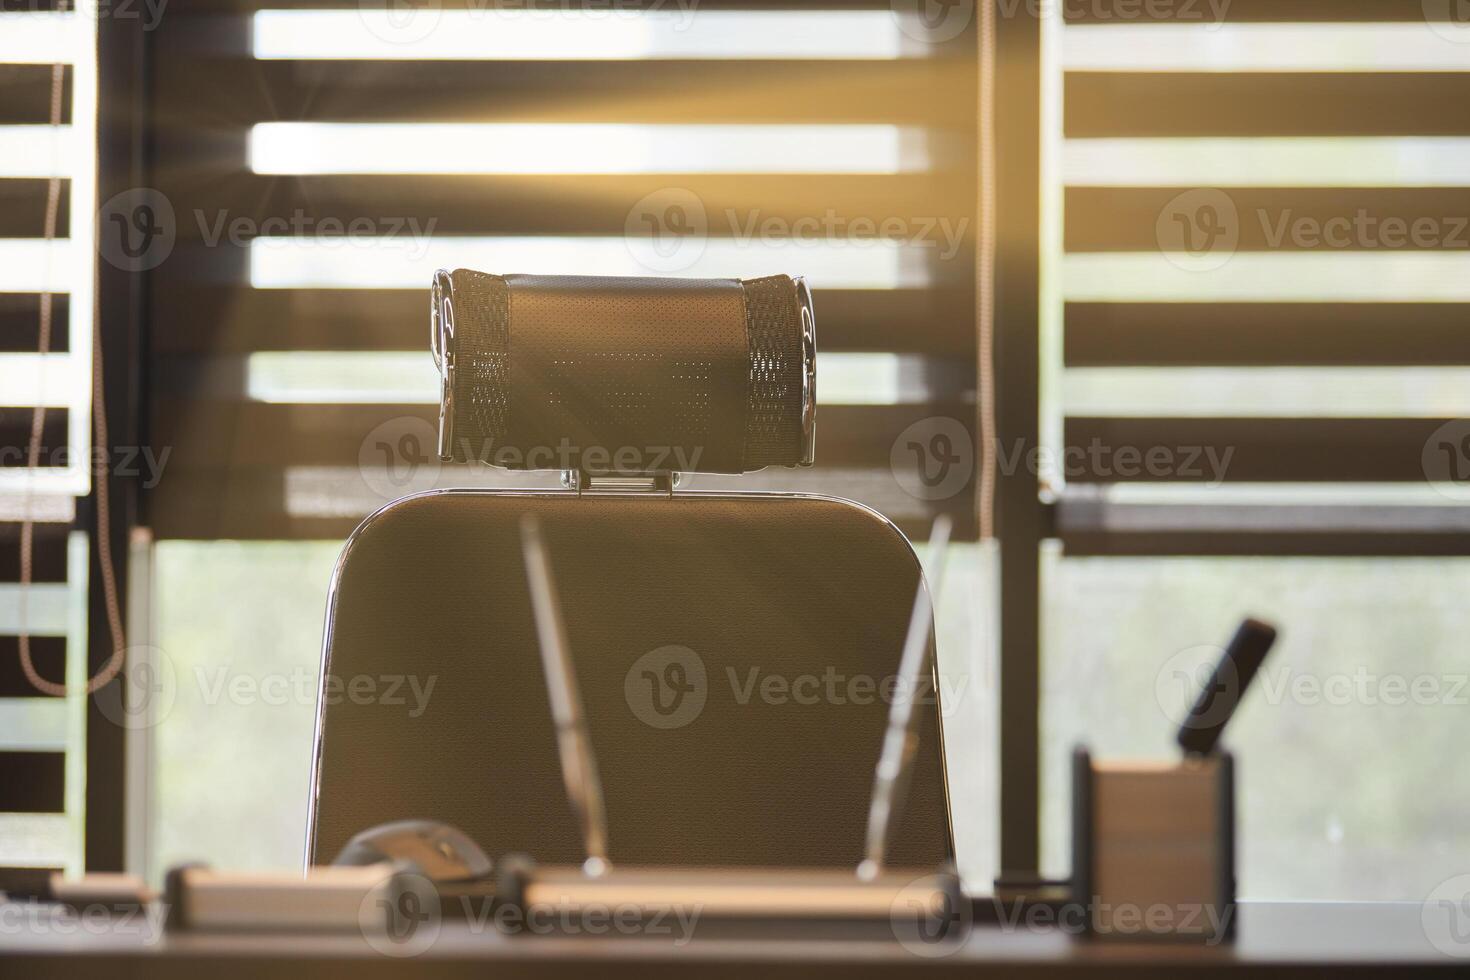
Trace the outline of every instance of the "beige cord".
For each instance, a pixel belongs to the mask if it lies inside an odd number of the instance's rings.
[[[980,230],[977,254],[978,401],[981,450],[982,454],[978,500],[978,529],[981,542],[994,537],[997,441],[995,411],[994,328],[994,297],[996,238],[995,205],[995,159],[994,80],[996,45],[994,0],[980,0],[979,43],[979,188]]]
[[[93,339],[92,392],[96,448],[102,450],[93,452],[99,562],[113,653],[104,668],[87,682],[88,695],[110,682],[122,668],[126,644],[111,554],[107,459],[108,430],[105,410],[97,274],[94,264],[92,313]],[[28,599],[33,572],[34,523],[31,517],[34,472],[38,466],[46,412],[44,396],[33,409],[27,459],[26,500],[20,534],[19,628],[18,645],[22,669],[29,682],[43,695],[66,696],[67,687],[41,677],[34,666],[27,625]],[[53,322],[54,295],[44,291],[40,298],[38,352],[42,361],[49,352]],[[48,244],[56,237],[62,177],[54,174],[49,179],[44,235]],[[53,64],[49,122],[53,129],[61,127],[65,65]],[[56,11],[68,13],[70,0],[61,0]]]

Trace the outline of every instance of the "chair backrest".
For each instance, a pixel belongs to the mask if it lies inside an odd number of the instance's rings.
[[[576,863],[582,856],[578,829],[562,783],[519,540],[519,520],[527,511],[539,517],[555,575],[606,798],[611,860],[630,865],[855,866],[862,854],[868,803],[903,642],[922,572],[908,540],[882,516],[850,501],[798,494],[600,491],[592,489],[532,491],[437,490],[400,499],[367,519],[349,539],[336,570],[328,612],[307,860],[325,864],[356,831],[394,819],[429,818],[457,825],[493,855],[522,851],[545,863]],[[925,694],[919,757],[889,858],[892,865],[934,866],[953,854],[937,699],[932,689]],[[450,298],[458,322],[435,340],[440,363],[457,353],[464,382],[467,298],[463,281],[436,289],[436,314]],[[781,448],[764,450],[773,462],[798,464],[809,458],[810,414]],[[468,402],[484,416],[485,392],[460,387],[444,423],[465,432]],[[516,281],[511,280],[510,331],[524,336],[538,325],[514,319]],[[713,439],[685,416],[678,440]],[[811,310],[788,278],[799,319]],[[592,400],[629,397],[612,387]],[[541,425],[538,440],[558,435]]]

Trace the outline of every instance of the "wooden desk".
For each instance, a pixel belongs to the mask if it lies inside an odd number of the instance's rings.
[[[1436,948],[1425,935],[1419,903],[1243,903],[1235,942],[1212,947],[1081,940],[1054,926],[977,923],[956,946],[933,958],[914,954],[888,936],[807,938],[769,934],[746,938],[712,935],[699,926],[681,946],[671,936],[507,936],[463,922],[445,922],[426,951],[411,957],[385,956],[358,934],[324,936],[160,934],[156,920],[102,929],[71,918],[68,931],[15,914],[16,906],[0,906],[0,976],[27,980],[153,977],[216,980],[265,976],[280,978],[349,976],[354,980],[394,976],[447,978],[595,976],[601,980],[692,976],[768,980],[827,976],[851,979],[949,976],[1112,977],[1235,976],[1254,969],[1275,976],[1338,978],[1345,975],[1470,974],[1470,935],[1453,956]]]

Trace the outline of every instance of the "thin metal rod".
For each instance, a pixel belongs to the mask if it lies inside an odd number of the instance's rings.
[[[599,875],[608,868],[606,816],[603,793],[574,668],[569,651],[563,617],[538,519],[526,513],[520,523],[522,545],[538,638],[538,642],[557,738],[558,750],[568,797],[579,821],[587,857],[583,867],[589,875]]]
[[[890,830],[901,811],[919,740],[916,721],[921,715],[913,709],[920,697],[925,676],[933,677],[930,637],[935,605],[942,590],[946,551],[953,523],[948,515],[940,514],[933,523],[929,538],[929,557],[935,585],[932,597],[921,572],[899,669],[898,680],[876,773],[868,819],[864,859],[858,867],[859,878],[874,880],[883,869]]]

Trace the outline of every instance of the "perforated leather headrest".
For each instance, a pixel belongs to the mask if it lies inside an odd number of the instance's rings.
[[[739,473],[775,466],[811,465],[814,445],[815,329],[810,294],[802,280],[780,275],[752,280],[495,275],[463,269],[435,274],[431,314],[431,345],[441,372],[440,455],[447,460],[481,461],[516,469],[564,469],[596,474],[679,472]]]

